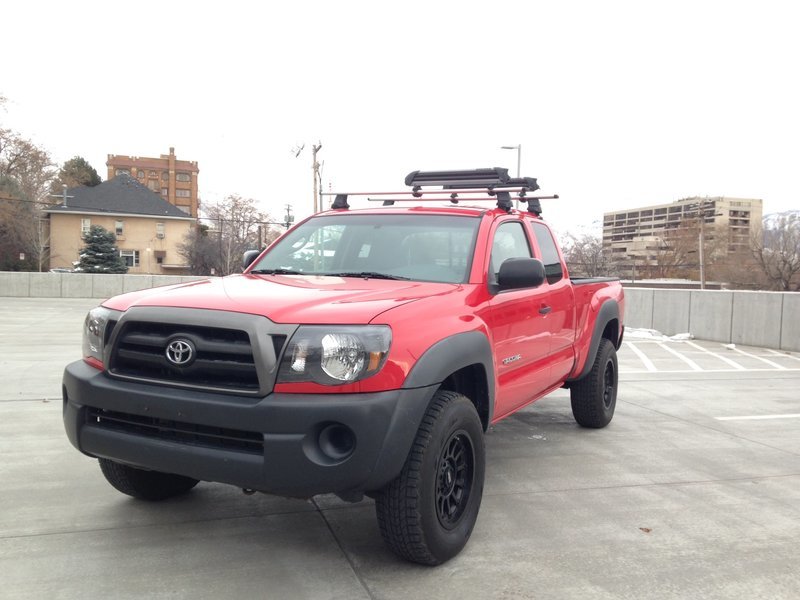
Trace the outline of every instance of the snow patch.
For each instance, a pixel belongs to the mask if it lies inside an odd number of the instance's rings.
[[[685,341],[694,339],[693,334],[686,332],[668,336],[659,331],[653,329],[637,328],[625,328],[625,339],[630,339],[654,341]]]

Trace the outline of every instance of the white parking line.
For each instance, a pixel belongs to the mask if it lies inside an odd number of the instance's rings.
[[[779,364],[759,356],[743,351],[738,348],[731,348],[735,351],[745,356],[759,360],[779,370],[786,370],[787,368]]]
[[[779,356],[784,358],[788,358],[800,361],[800,357],[770,349],[767,349],[767,352],[773,355]]]
[[[693,361],[687,357],[678,352],[659,341],[658,346],[679,358],[689,366],[693,370],[698,371],[702,371],[703,369]]]
[[[800,418],[800,413],[795,414],[771,415],[744,416],[728,417],[717,417],[714,419],[722,421],[745,420],[758,420],[777,419],[796,418]]]
[[[640,350],[631,342],[625,340],[624,344],[633,351],[642,362],[648,371],[656,373],[657,369],[651,360]]]
[[[690,341],[684,343],[686,343],[695,348],[699,350],[703,351],[728,364],[738,370],[745,370],[745,367],[728,358],[721,355]]]

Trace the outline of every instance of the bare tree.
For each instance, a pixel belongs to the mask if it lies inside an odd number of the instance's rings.
[[[753,255],[758,265],[765,275],[771,288],[783,291],[800,291],[800,213],[788,213],[780,216],[769,225],[756,231],[752,239],[752,249]]]
[[[186,260],[189,267],[190,274],[195,275],[208,275],[216,271],[217,248],[214,241],[209,235],[209,225],[202,224],[197,227],[191,229],[189,233],[185,236],[184,241],[178,245],[178,252]]]
[[[232,194],[216,204],[205,205],[205,215],[201,218],[205,223],[205,228],[190,234],[182,245],[181,254],[190,262],[192,273],[226,275],[240,271],[242,255],[246,250],[260,248],[277,237],[278,231],[270,227],[276,224],[270,221],[269,215],[259,210],[255,200]]]
[[[42,269],[47,250],[46,230],[43,226],[41,207],[48,202],[49,185],[54,175],[53,165],[48,152],[9,129],[0,127],[0,198],[4,198],[0,214],[0,262],[4,268]]]
[[[565,240],[564,255],[571,275],[593,277],[607,275],[611,266],[608,257],[603,250],[602,237],[590,234],[583,234],[579,236],[572,234],[567,234]]]

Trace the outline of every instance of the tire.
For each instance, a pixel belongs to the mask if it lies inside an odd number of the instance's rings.
[[[592,428],[603,428],[612,420],[615,410],[618,382],[618,365],[615,347],[610,340],[603,338],[600,342],[593,366],[590,372],[580,380],[572,384],[570,391],[572,411],[576,422],[583,427]]]
[[[448,391],[439,391],[435,395],[423,419],[401,473],[375,496],[377,521],[384,540],[394,553],[410,561],[427,565],[438,565],[457,555],[467,543],[476,521],[482,497],[485,471],[485,449],[482,425],[474,405],[463,395]]]
[[[101,470],[107,481],[120,492],[142,500],[158,501],[186,493],[198,484],[198,480],[184,476],[140,469],[114,462],[108,459],[100,458],[99,461]]]

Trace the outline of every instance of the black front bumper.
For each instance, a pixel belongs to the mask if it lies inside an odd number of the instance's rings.
[[[68,438],[74,446],[89,456],[101,457],[142,468],[183,475],[281,495],[303,497],[330,492],[344,494],[378,490],[399,474],[436,386],[363,394],[270,394],[260,399],[116,380],[78,360],[66,367],[63,379],[64,422]],[[331,451],[330,439],[347,430],[353,434],[344,446],[353,448],[346,452]]]

